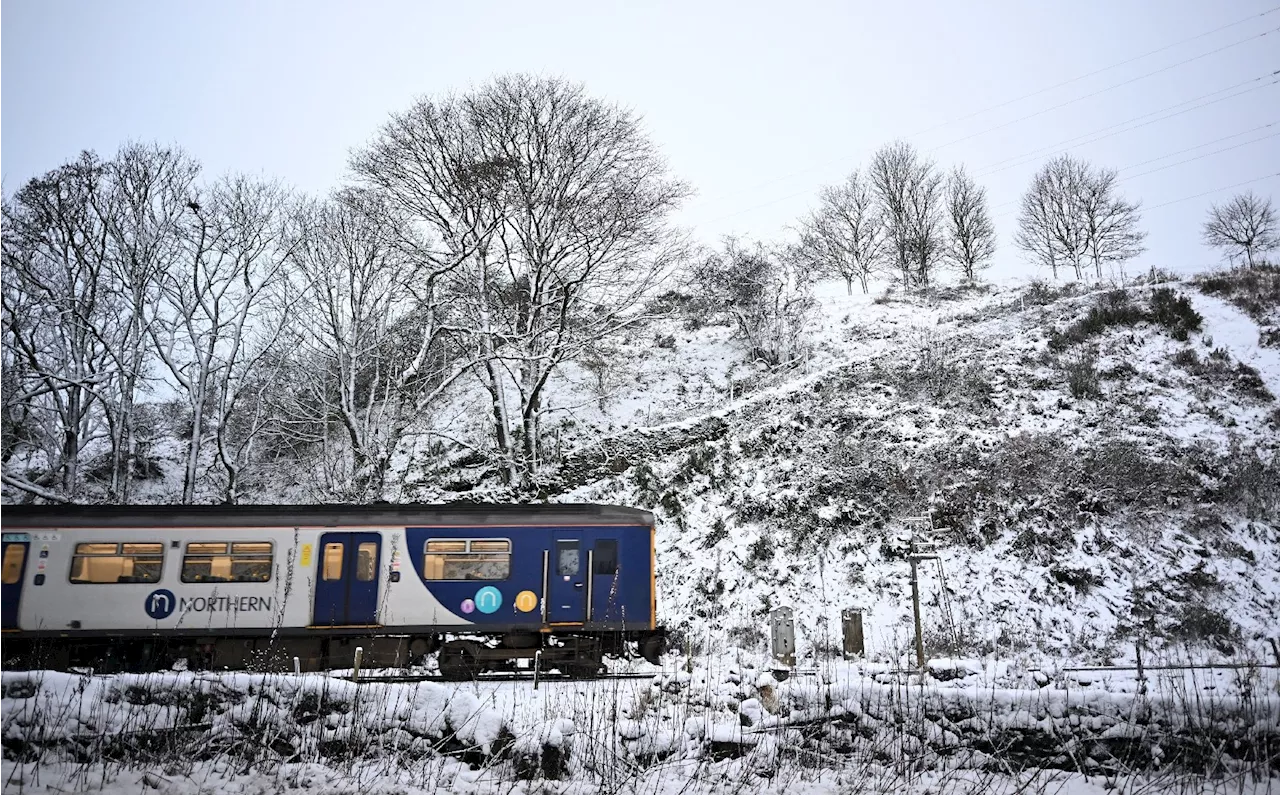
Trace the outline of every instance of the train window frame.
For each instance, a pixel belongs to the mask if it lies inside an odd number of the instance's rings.
[[[620,572],[619,552],[619,544],[618,539],[610,538],[601,538],[595,540],[593,544],[593,576],[615,576]],[[612,554],[611,558],[607,558],[601,553],[610,548]]]
[[[275,562],[275,542],[268,540],[205,540],[187,541],[184,546],[179,573],[179,580],[185,584],[234,584],[239,585],[268,583],[273,579]],[[262,564],[262,557],[266,558],[265,577],[234,577],[234,569],[239,557],[241,566],[250,563]],[[209,565],[210,577],[198,579],[188,569],[194,559],[208,558],[208,564],[195,563],[194,565]],[[228,558],[227,569],[232,576],[212,578],[213,561],[217,558]],[[236,547],[265,546],[267,550],[238,550]],[[216,551],[216,547],[222,547],[222,552]]]
[[[511,575],[512,541],[508,538],[489,537],[477,538],[429,538],[424,543],[422,553],[422,577],[425,582],[502,582],[510,579]],[[448,563],[498,563],[504,564],[502,577],[444,577]],[[504,544],[506,549],[474,549],[472,545],[477,544]],[[450,557],[464,557],[469,559],[449,561]],[[442,558],[438,566],[433,564],[433,558]],[[441,545],[433,551],[432,544]],[[486,556],[480,560],[475,556]],[[455,548],[441,548],[447,545]],[[497,556],[502,556],[500,562]],[[438,572],[439,576],[433,576]]]
[[[79,585],[135,585],[140,584],[153,585],[163,581],[166,556],[165,542],[139,541],[94,541],[90,542],[77,542],[72,548],[70,567],[67,574],[69,583]],[[155,565],[154,576],[140,577],[135,575],[123,580],[119,574],[115,580],[82,579],[76,577],[77,567],[82,559],[93,559],[101,560],[130,558],[132,567],[136,572],[139,558],[144,559],[147,566]],[[126,546],[135,548],[126,553]],[[138,549],[145,546],[146,550]]]

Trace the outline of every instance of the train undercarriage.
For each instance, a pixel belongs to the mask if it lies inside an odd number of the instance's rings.
[[[165,670],[243,670],[259,672],[311,672],[355,668],[358,648],[361,669],[405,669],[429,664],[433,657],[443,680],[466,680],[487,672],[528,670],[535,666],[544,671],[557,670],[567,676],[589,678],[602,671],[605,657],[621,658],[642,657],[656,663],[666,645],[662,630],[554,634],[529,631],[496,635],[386,634],[285,634],[242,636],[190,636],[4,637],[3,666],[5,670],[54,670],[91,669],[96,673],[141,672]]]

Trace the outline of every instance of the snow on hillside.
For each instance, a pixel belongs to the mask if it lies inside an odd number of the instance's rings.
[[[1279,369],[1275,351],[1258,348],[1258,328],[1241,310],[1181,283],[1050,294],[1011,288],[931,302],[844,295],[834,284],[823,294],[823,320],[811,358],[785,375],[763,374],[732,396],[722,375],[723,327],[683,334],[676,350],[688,380],[720,384],[719,407],[702,392],[690,409],[669,415],[670,394],[657,389],[648,396],[674,422],[688,427],[711,412],[727,420],[722,435],[632,465],[624,472],[574,489],[557,499],[621,502],[653,507],[660,517],[660,609],[667,624],[685,628],[691,644],[763,643],[771,608],[794,606],[804,654],[838,645],[841,608],[864,609],[871,656],[896,661],[911,648],[907,551],[908,517],[929,515],[945,540],[939,568],[922,569],[927,639],[933,649],[970,654],[1053,655],[1090,663],[1133,658],[1135,639],[1157,652],[1189,647],[1204,655],[1271,657],[1265,641],[1280,610],[1280,533],[1275,518]],[[1181,296],[1202,314],[1200,329],[1179,331],[1178,309],[1158,304]],[[637,345],[634,353],[661,371],[664,352]],[[1101,328],[1080,331],[1101,306]],[[703,335],[714,342],[711,357],[698,345]],[[619,402],[634,406],[643,384]],[[1141,317],[1164,312],[1169,326]],[[627,420],[614,416],[617,435]]]

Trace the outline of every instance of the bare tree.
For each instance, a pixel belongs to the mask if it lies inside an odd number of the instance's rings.
[[[879,201],[889,247],[905,290],[914,286],[927,287],[943,249],[941,205],[942,197],[942,178],[932,161],[923,160],[912,145],[899,141],[881,148],[874,156],[869,171],[869,177]]]
[[[1145,233],[1139,228],[1140,220],[1139,205],[1118,195],[1116,191],[1116,171],[1106,169],[1094,169],[1089,174],[1080,206],[1086,230],[1088,254],[1094,265],[1096,278],[1103,279],[1103,264],[1121,264],[1139,255],[1144,249]]]
[[[352,166],[365,185],[387,192],[390,201],[418,220],[446,255],[436,258],[449,278],[472,354],[481,361],[476,371],[490,396],[495,447],[507,480],[529,482],[540,462],[542,395],[551,376],[562,363],[588,354],[595,342],[637,321],[633,309],[682,252],[682,241],[668,230],[667,216],[689,191],[667,175],[666,165],[632,113],[588,97],[581,86],[561,80],[518,75],[503,77],[465,96],[421,101],[405,113],[395,115],[369,150],[357,155]]]
[[[937,172],[932,162],[923,162],[918,167],[915,180],[911,185],[907,195],[908,249],[911,255],[912,277],[917,286],[927,289],[932,282],[934,273],[942,259],[945,249],[943,210],[944,190],[943,176]]]
[[[301,366],[294,371],[291,393],[282,413],[284,434],[319,447],[328,469],[323,473],[330,491],[352,500],[382,499],[391,460],[411,424],[421,420],[444,391],[472,365],[451,355],[447,344],[451,334],[439,288],[440,270],[424,269],[403,244],[405,219],[394,216],[374,195],[349,190],[327,202],[307,204],[298,210],[298,237],[291,256],[300,293],[296,329]],[[342,438],[335,439],[328,431],[332,420]]]
[[[506,159],[488,139],[489,127],[468,98],[446,97],[440,100],[421,99],[405,112],[394,114],[369,146],[353,155],[350,167],[361,184],[400,221],[387,229],[397,249],[421,272],[431,292],[423,297],[433,302],[449,276],[458,295],[472,295],[473,316],[468,318],[472,351],[486,372],[483,379],[489,394],[493,418],[491,426],[497,451],[506,458],[504,472],[508,480],[515,480],[516,470],[502,384],[502,366],[498,355],[499,339],[489,302],[495,232],[506,219],[505,187],[515,163]],[[472,262],[471,273],[454,273],[470,258]]]
[[[279,328],[278,323],[265,316],[269,297],[282,277],[287,252],[282,247],[283,217],[287,194],[278,184],[232,176],[190,197],[181,259],[160,276],[155,313],[147,325],[156,353],[192,413],[184,465],[182,503],[194,502],[205,435],[217,431],[218,405],[224,401],[232,374],[242,374],[244,360],[250,353],[249,337],[258,328]]]
[[[885,248],[885,228],[877,209],[874,190],[869,180],[855,169],[842,185],[825,187],[820,194],[820,206],[802,222],[800,242],[794,253],[811,272],[836,274],[846,281],[847,292],[851,295],[853,282],[857,278],[864,294],[868,292],[868,280],[879,267]]]
[[[108,241],[107,266],[112,289],[118,294],[122,323],[107,349],[119,374],[112,400],[107,405],[107,419],[110,432],[112,460],[108,496],[111,501],[128,503],[136,454],[135,423],[135,403],[145,385],[146,367],[152,357],[147,324],[154,313],[153,305],[159,278],[173,266],[180,255],[181,220],[201,167],[181,150],[153,145],[127,144],[106,167],[105,189],[97,195],[98,211],[103,220]]]
[[[1085,263],[1092,263],[1100,279],[1103,263],[1122,263],[1142,252],[1145,235],[1138,227],[1140,220],[1138,205],[1117,196],[1115,171],[1095,168],[1069,155],[1062,155],[1048,162],[1033,178],[1032,184],[1022,199],[1016,244],[1035,261],[1051,268],[1056,276],[1059,262],[1070,263],[1077,279],[1083,279]]]
[[[1256,256],[1280,248],[1280,230],[1270,198],[1263,199],[1250,192],[1236,195],[1226,204],[1212,206],[1203,228],[1203,238],[1207,245],[1226,250],[1229,258],[1243,257],[1249,269],[1255,267]]]
[[[946,188],[947,258],[961,273],[963,278],[970,282],[976,281],[978,272],[988,267],[996,249],[996,232],[988,209],[985,189],[979,187],[962,167],[956,167],[950,174]]]
[[[94,203],[104,177],[103,164],[88,151],[77,160],[25,184],[3,208],[3,324],[7,388],[3,397],[8,417],[23,417],[25,438],[44,454],[44,473],[33,483],[7,473],[4,482],[42,498],[55,490],[63,498],[75,499],[81,488],[81,455],[92,442],[105,436],[102,408],[118,375],[109,352],[120,327],[119,307],[114,304],[106,269],[108,237]],[[10,457],[15,451],[7,438],[5,449]]]
[[[1055,196],[1047,179],[1037,175],[1021,199],[1015,243],[1033,262],[1040,266],[1049,268],[1053,278],[1057,280],[1059,265],[1063,263],[1055,233]]]

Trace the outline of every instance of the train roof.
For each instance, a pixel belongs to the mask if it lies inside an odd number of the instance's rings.
[[[411,504],[227,505],[8,505],[0,509],[0,523],[6,528],[164,527],[208,527],[212,525],[227,527],[298,526],[317,527],[340,526],[465,526],[504,525],[508,526],[583,525],[654,525],[654,514],[645,510],[613,505],[577,503],[563,504],[507,504],[446,503],[442,504]]]

